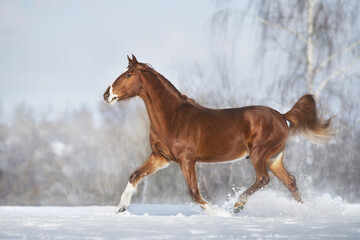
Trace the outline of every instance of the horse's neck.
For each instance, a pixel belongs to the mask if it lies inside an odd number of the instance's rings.
[[[145,80],[145,76],[143,79],[143,89],[139,94],[145,103],[150,120],[151,126],[154,130],[161,131],[160,127],[165,127],[169,122],[174,115],[176,110],[184,101],[180,92],[165,79],[162,79],[152,73],[144,73],[149,74],[152,79]]]

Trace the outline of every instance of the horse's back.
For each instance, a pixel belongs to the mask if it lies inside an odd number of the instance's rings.
[[[199,114],[195,114],[195,118],[199,118],[199,120],[210,126],[216,126],[222,128],[228,128],[227,124],[234,124],[241,128],[245,131],[250,128],[254,127],[259,124],[266,125],[270,125],[274,124],[283,126],[287,126],[286,121],[282,114],[275,110],[271,108],[264,106],[249,106],[245,107],[238,108],[218,109],[209,109],[207,108],[199,109]]]

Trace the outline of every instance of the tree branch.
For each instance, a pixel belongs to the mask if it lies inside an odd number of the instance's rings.
[[[304,43],[306,44],[307,42],[303,35],[296,31],[287,27],[276,23],[270,22],[267,20],[258,16],[252,15],[248,13],[244,12],[239,12],[242,14],[249,17],[257,20],[266,25],[275,27],[286,31],[290,33],[296,37],[296,38],[300,40]]]
[[[351,62],[347,65],[343,67],[322,81],[322,82],[319,86],[317,90],[315,95],[317,99],[319,97],[322,90],[327,86],[330,81],[342,73],[346,71],[356,63],[360,58],[360,56],[358,56]]]
[[[319,65],[314,71],[314,76],[320,70],[329,62],[333,59],[349,51],[358,45],[360,45],[360,40],[350,45],[335,53],[331,55],[322,61]]]
[[[315,93],[314,92],[314,70],[313,72],[314,66],[314,43],[313,39],[314,35],[314,19],[313,17],[316,0],[308,0],[307,11],[307,40],[306,48],[307,46],[306,52],[307,66],[306,64],[307,73],[306,77],[308,92],[311,94]]]
[[[307,60],[306,56],[300,55],[295,52],[293,52],[284,48],[283,46],[276,41],[274,39],[274,41],[279,48],[280,49],[284,52],[290,55],[291,56],[293,56],[303,60],[305,62],[307,62]]]
[[[300,40],[304,43],[306,44],[307,43],[306,39],[303,35],[296,31],[285,26],[275,23],[269,21],[265,19],[255,15],[249,14],[248,12],[236,10],[226,9],[222,10],[225,12],[232,12],[237,13],[259,21],[260,22],[266,25],[275,27],[286,31],[290,33]]]

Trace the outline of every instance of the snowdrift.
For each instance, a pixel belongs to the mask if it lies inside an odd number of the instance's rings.
[[[347,204],[339,199],[328,195],[305,199],[306,204],[299,204],[290,199],[283,197],[272,191],[261,191],[253,196],[244,210],[238,214],[228,217],[210,216],[203,213],[200,208],[192,204],[181,205],[161,204],[157,205],[147,204],[133,204],[124,214],[116,214],[116,207],[89,206],[85,207],[14,207],[6,206],[0,207],[0,239],[340,239],[360,239],[360,204]],[[224,209],[232,213],[232,202],[236,201],[234,197],[222,205]]]

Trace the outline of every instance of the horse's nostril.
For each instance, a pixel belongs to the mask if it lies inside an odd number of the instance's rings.
[[[107,101],[110,95],[109,93],[105,93],[104,96],[104,100]]]

